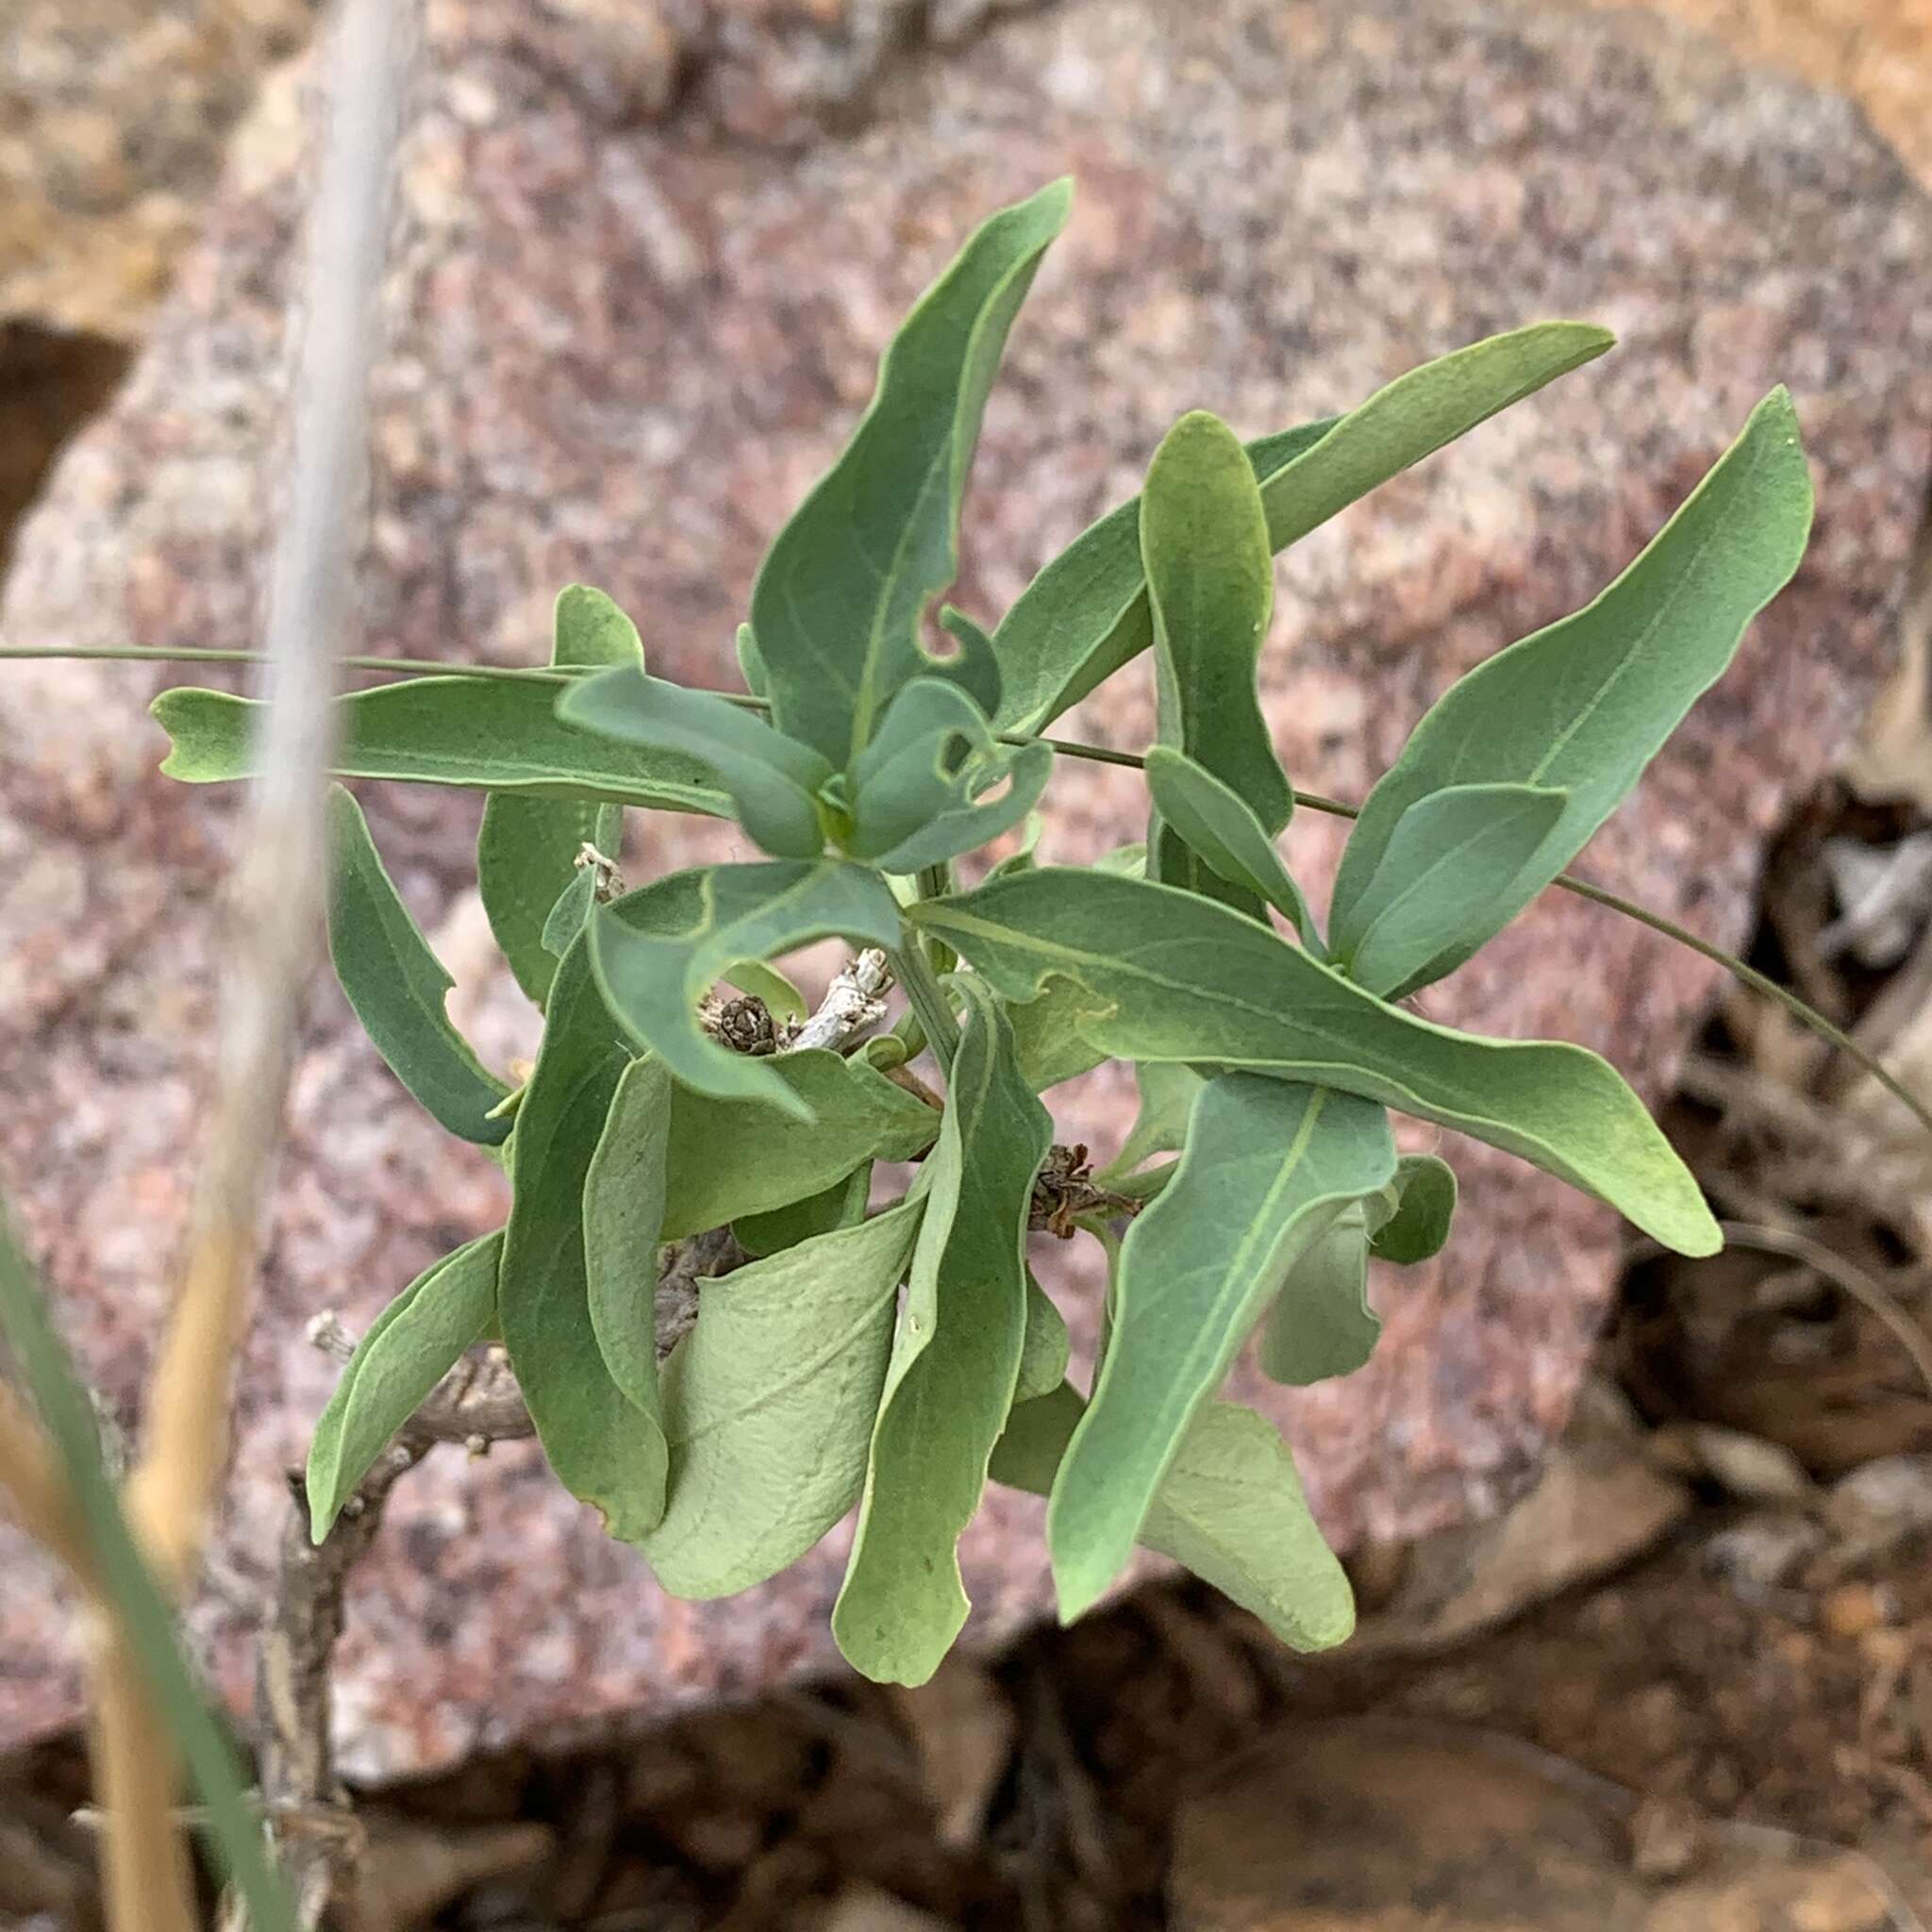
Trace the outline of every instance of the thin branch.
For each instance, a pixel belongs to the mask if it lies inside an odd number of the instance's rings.
[[[262,1726],[258,1774],[271,1827],[279,1842],[302,1932],[320,1925],[335,1890],[359,1858],[362,1841],[333,1767],[331,1666],[342,1627],[346,1588],[352,1569],[375,1541],[393,1485],[438,1442],[459,1442],[478,1454],[496,1441],[525,1439],[535,1428],[499,1350],[455,1365],[364,1476],[321,1544],[313,1542],[303,1481],[291,1472],[290,1503],[280,1539],[274,1614],[263,1634],[258,1661],[257,1706]],[[311,1339],[333,1354],[344,1333],[332,1316],[311,1325]]]
[[[1724,1220],[1717,1224],[1727,1244],[1803,1263],[1866,1309],[1891,1333],[1932,1394],[1932,1340],[1876,1277],[1840,1253],[1792,1225],[1770,1218],[1755,1221]],[[1631,1258],[1645,1260],[1665,1257],[1670,1251],[1647,1237],[1632,1244]],[[1746,1193],[1715,1176],[1709,1183],[1713,1191]],[[1766,1203],[1766,1214],[1777,1211]]]
[[[162,648],[127,645],[0,646],[0,661],[64,660],[88,661],[168,662],[220,665],[258,666],[269,662],[269,654],[262,651],[216,647]],[[460,675],[502,680],[566,684],[598,667],[520,667],[431,660],[365,654],[342,655],[334,661],[341,670],[390,675]]]
[[[1932,1394],[1932,1339],[1871,1274],[1840,1253],[1797,1229],[1779,1225],[1727,1222],[1719,1224],[1727,1241],[1739,1246],[1802,1262],[1863,1307],[1891,1333],[1913,1364],[1927,1390]]]
[[[869,948],[857,956],[832,981],[817,1009],[782,1045],[785,1052],[817,1049],[838,1050],[878,1024],[886,1014],[885,995],[893,983],[885,952]]]

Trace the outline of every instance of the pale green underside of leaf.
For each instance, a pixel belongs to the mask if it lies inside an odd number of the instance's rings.
[[[1323,1650],[1343,1642],[1355,1629],[1354,1601],[1346,1577],[1309,1513],[1291,1454],[1269,1423],[1234,1404],[1210,1403],[1197,1415],[1140,1531],[1141,1545],[1176,1560],[1259,1619],[1278,1640],[1300,1651]],[[1045,1496],[1085,1406],[1076,1391],[1063,1384],[1053,1395],[1016,1407],[991,1460],[992,1480]]]
[[[1602,328],[1560,322],[1538,324],[1465,347],[1396,379],[1352,412],[1247,445],[1268,509],[1271,548],[1277,553],[1377,486],[1551,380],[1605,352],[1614,340]],[[1093,525],[1035,578],[994,634],[1003,677],[1000,729],[1040,730],[1152,643],[1153,635],[1138,543],[1138,499]]]
[[[494,1315],[502,1234],[498,1230],[443,1256],[403,1290],[372,1324],[347,1364],[314,1429],[308,1457],[306,1483],[312,1540],[319,1544],[328,1533],[342,1507],[388,1443],[458,1359],[484,1332]]]
[[[667,1454],[662,1429],[626,1396],[607,1366],[590,1310],[585,1238],[585,1183],[618,1083],[631,1060],[596,992],[580,939],[558,964],[540,1053],[517,1115],[511,1167],[513,1200],[505,1234],[498,1287],[499,1326],[547,1457],[566,1489],[602,1512],[610,1535],[636,1543],[664,1511]]]
[[[895,1291],[916,1238],[924,1202],[911,1198],[861,1225],[816,1237],[710,1283],[699,1298],[697,1322],[663,1364],[662,1391],[671,1449],[669,1497],[664,1518],[641,1546],[664,1588],[681,1598],[711,1598],[747,1589],[794,1561],[845,1513],[859,1494],[891,1345]]]
[[[908,1161],[933,1144],[941,1118],[924,1103],[866,1064],[820,1048],[775,1056],[765,1063],[795,1105],[782,1108],[759,1101],[720,1100],[679,1086],[671,1093],[669,1158],[662,1239],[668,1241],[780,1208],[844,1181],[862,1161]]]
[[[1334,891],[1332,923],[1342,927],[1374,874],[1404,814],[1417,800],[1452,785],[1519,783],[1565,789],[1569,801],[1556,827],[1497,899],[1495,924],[1514,914],[1563,869],[1630,789],[1694,702],[1725,670],[1750,620],[1788,582],[1802,558],[1812,516],[1811,488],[1790,397],[1779,388],[1759,404],[1738,440],[1626,572],[1583,609],[1496,654],[1456,683],[1419,724],[1400,757],[1373,791],[1350,837]],[[1404,982],[1403,992],[1451,971],[1469,954],[1456,947]]]
[[[1033,1183],[1052,1140],[1052,1121],[1020,1074],[1006,1015],[983,984],[962,979],[963,1025],[951,1072],[943,1129],[926,1166],[929,1191],[873,1441],[857,1536],[832,1621],[834,1637],[850,1663],[874,1680],[918,1684],[931,1677],[965,1621],[969,1608],[955,1546],[980,1502],[990,1457],[1013,1402],[1027,1324],[1027,1281],[1024,1255]]]
[[[1141,498],[1137,495],[1105,515],[1041,570],[992,635],[1001,668],[1002,699],[995,724],[1003,731],[1041,730],[1154,642],[1141,543]],[[1310,448],[1341,419],[1331,417],[1249,442],[1243,448],[1256,475],[1266,480]]]
[[[1331,922],[1330,951],[1335,965],[1368,990],[1382,995],[1409,981],[1445,953],[1470,956],[1519,909],[1508,890],[1562,816],[1568,794],[1558,790],[1515,785],[1452,786],[1418,800],[1398,821],[1374,876],[1342,920]]]
[[[1387,1184],[1395,1172],[1395,1152],[1384,1108],[1357,1096],[1237,1072],[1206,1082],[1196,1099],[1179,1168],[1160,1195],[1132,1223],[1123,1244],[1108,1343],[1093,1396],[1055,1480],[1047,1522],[1049,1548],[1062,1615],[1077,1616],[1108,1588],[1128,1558],[1144,1517],[1196,1414],[1212,1394],[1297,1257],[1347,1204]]]
[[[608,1008],[640,1044],[657,1053],[680,1083],[720,1098],[759,1100],[808,1121],[809,1111],[765,1060],[733,1053],[707,1037],[697,1022],[701,995],[736,959],[767,958],[833,935],[861,945],[897,945],[900,928],[898,906],[878,874],[844,861],[824,860],[696,868],[669,876],[596,911],[588,929],[591,961]]]
[[[935,666],[918,641],[923,612],[956,575],[959,506],[987,397],[1005,339],[1044,251],[1067,220],[1072,187],[1062,180],[988,220],[914,308],[882,358],[876,395],[845,450],[774,541],[754,585],[750,615],[778,727],[822,752],[841,770],[866,742],[895,691]]]
[[[1370,1359],[1382,1326],[1367,1301],[1368,1234],[1360,1210],[1353,1207],[1340,1214],[1294,1261],[1267,1317],[1257,1356],[1261,1369],[1274,1380],[1291,1386],[1304,1386],[1355,1373]]]
[[[667,1151],[673,1134],[672,1105],[675,1084],[661,1063],[647,1055],[624,1069],[613,1091],[603,1127],[586,1172],[583,1190],[583,1234],[587,1299],[592,1330],[609,1377],[636,1408],[662,1432],[656,1345],[656,1303],[660,1231],[665,1210]]]
[[[484,1068],[446,1015],[445,997],[453,983],[408,911],[382,864],[358,805],[338,786],[328,795],[328,824],[331,874],[327,932],[332,961],[344,994],[381,1057],[414,1097],[449,1131],[480,1145],[498,1145],[509,1135],[510,1122],[490,1116],[510,1090]]]
[[[732,1223],[734,1235],[747,1255],[755,1259],[773,1255],[815,1236],[857,1224],[865,1218],[873,1167],[869,1160],[843,1179],[814,1194],[763,1213],[738,1217]]]
[[[730,801],[695,761],[668,753],[643,750],[564,725],[555,717],[556,684],[457,675],[411,678],[336,699],[338,739],[332,770],[340,776],[420,782],[542,797],[572,797],[721,817],[731,817]],[[175,742],[161,772],[188,783],[227,782],[257,774],[255,737],[259,702],[199,688],[178,688],[159,694],[150,711]]]
[[[546,944],[546,926],[560,896],[579,874],[575,862],[585,841],[614,858],[622,834],[622,808],[587,800],[542,799],[494,792],[486,800],[477,843],[477,886],[492,932],[524,992],[541,1007],[563,947]],[[558,593],[554,610],[551,663],[558,666],[642,665],[642,647],[634,624],[606,594],[584,585],[569,585]]]
[[[1086,988],[1087,1000],[1070,1002],[1071,1025],[1105,1057],[1241,1066],[1352,1092],[1489,1141],[1607,1200],[1663,1244],[1692,1256],[1716,1252],[1722,1240],[1695,1182],[1632,1092],[1600,1057],[1570,1043],[1497,1041],[1449,1031],[1376,999],[1286,941],[1234,912],[1168,887],[1085,871],[1046,868],[991,883],[969,894],[921,903],[908,915],[968,958],[1009,1002],[1032,1000],[1056,975]]]

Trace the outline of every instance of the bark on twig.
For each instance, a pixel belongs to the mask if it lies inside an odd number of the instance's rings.
[[[534,1426],[506,1363],[495,1352],[456,1365],[376,1460],[321,1544],[313,1543],[304,1484],[298,1473],[289,1474],[291,1499],[280,1540],[274,1615],[263,1634],[258,1664],[258,1781],[304,1932],[319,1924],[335,1889],[359,1855],[360,1838],[333,1766],[331,1661],[343,1626],[344,1597],[351,1571],[375,1540],[393,1484],[439,1442],[461,1442],[476,1454],[494,1442],[529,1437]],[[340,1324],[313,1337],[332,1353]]]
[[[785,1052],[824,1047],[837,1050],[877,1024],[886,1014],[885,995],[893,983],[884,951],[868,948],[835,977],[819,1008],[782,1046]]]

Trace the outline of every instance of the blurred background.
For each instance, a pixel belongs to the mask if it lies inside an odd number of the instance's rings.
[[[1821,502],[1807,569],[1582,869],[1747,956],[1932,1093],[1932,0],[430,0],[401,168],[367,560],[370,649],[535,662],[558,584],[601,583],[637,614],[655,669],[720,685],[757,552],[850,425],[896,315],[980,212],[1058,172],[1080,177],[1080,210],[1017,332],[969,519],[963,601],[987,617],[1135,478],[1168,421],[1203,402],[1252,434],[1353,402],[1426,356],[1550,313],[1607,322],[1624,346],[1341,517],[1286,559],[1265,698],[1297,782],[1358,797],[1432,695],[1466,664],[1580,603],[1629,559],[1777,379],[1796,391]],[[1333,1657],[1295,1658],[1206,1587],[1155,1575],[1072,1631],[1051,1628],[1033,1506],[995,1507],[966,1550],[979,1643],[914,1693],[841,1674],[824,1634],[841,1548],[731,1604],[675,1607],[512,1447],[474,1465],[444,1450],[408,1480],[352,1594],[336,1727],[370,1845],[344,1932],[1184,1927],[1184,1932],[1864,1932],[1932,1924],[1932,1149],[1897,1105],[1765,1001],[1587,907],[1539,908],[1430,1009],[1457,1024],[1587,1040],[1632,1074],[1733,1230],[1715,1261],[1663,1259],[1507,1163],[1467,1161],[1468,1214],[1441,1264],[1374,1285],[1389,1334],[1363,1374],[1276,1407],[1361,1595],[1361,1635]],[[0,641],[251,645],[310,125],[308,0],[0,0]],[[0,1170],[107,1408],[129,1424],[208,1073],[229,803],[158,781],[150,666],[0,664]],[[304,1045],[228,1523],[191,1630],[219,1687],[245,1714],[284,1490],[334,1371],[302,1338],[323,1307],[359,1325],[430,1256],[501,1216],[500,1174],[445,1147],[400,1100],[331,994],[319,993]],[[96,1924],[69,1605],[25,1545],[0,1533],[0,1929]],[[491,966],[468,865],[475,804],[377,791],[371,821],[458,982],[458,1019],[500,1063],[529,1049],[532,1019]],[[1066,858],[1137,835],[1138,793],[1103,772],[1056,791]],[[1132,1116],[1132,1091],[1100,1079],[1066,1095],[1060,1133],[1110,1154]],[[713,831],[652,821],[626,858],[640,874],[717,852]],[[1144,741],[1152,701],[1132,687],[1083,706],[1074,736]],[[1041,1272],[1091,1332],[1091,1259],[1042,1247]],[[1334,837],[1298,824],[1293,856],[1320,877]]]

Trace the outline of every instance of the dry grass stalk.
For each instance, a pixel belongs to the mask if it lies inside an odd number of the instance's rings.
[[[388,192],[399,115],[408,8],[386,0],[341,0],[328,73],[330,125],[309,220],[303,307],[307,325],[296,374],[291,494],[269,579],[264,757],[231,904],[233,955],[211,1128],[186,1242],[187,1265],[151,1382],[145,1451],[125,1490],[131,1523],[158,1574],[178,1592],[192,1580],[229,1449],[227,1408],[279,1137],[301,1000],[312,963],[325,888],[325,809],[336,676],[353,621],[353,567],[366,458],[368,380],[376,344],[375,312],[387,232]],[[99,1608],[90,1647],[96,1783],[108,1817],[103,1873],[108,1923],[119,1932],[192,1932],[196,1920],[191,1864],[174,1814],[180,1775],[175,1751],[114,1617]],[[90,1572],[64,1482],[43,1433],[11,1397],[0,1405],[0,1470],[26,1524],[86,1581]]]

